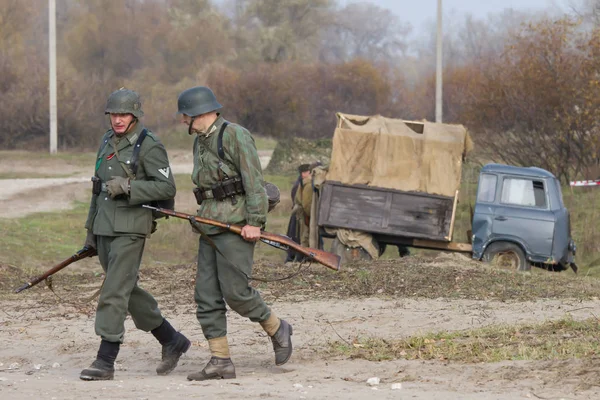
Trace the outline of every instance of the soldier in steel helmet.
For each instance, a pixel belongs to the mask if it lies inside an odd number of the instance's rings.
[[[187,89],[178,96],[178,111],[190,135],[195,135],[193,152],[194,164],[192,179],[196,187],[194,191],[199,205],[198,216],[244,226],[240,235],[214,227],[195,223],[195,231],[200,233],[195,294],[198,321],[209,344],[211,359],[201,371],[189,375],[187,380],[200,380],[236,378],[235,367],[231,360],[227,336],[226,305],[241,315],[259,323],[271,339],[275,355],[275,365],[282,365],[288,361],[292,353],[292,326],[280,318],[265,304],[258,291],[249,285],[252,268],[255,245],[266,222],[268,202],[263,183],[262,171],[254,140],[248,130],[239,125],[226,121],[220,114],[221,105],[209,87],[200,86]]]
[[[176,331],[162,315],[153,296],[137,285],[138,273],[146,238],[150,236],[155,223],[151,211],[140,206],[146,203],[174,198],[176,189],[165,148],[155,135],[144,127],[139,118],[143,116],[139,95],[134,91],[122,88],[114,92],[109,96],[105,110],[110,119],[111,129],[104,134],[96,159],[93,192],[86,225],[87,233],[85,246],[95,248],[106,277],[100,292],[95,319],[95,332],[101,339],[97,357],[90,366],[82,371],[79,377],[83,380],[109,380],[114,378],[114,363],[125,333],[124,324],[126,314],[130,314],[137,328],[153,334],[162,346],[162,359],[156,370],[159,375],[166,375],[175,368],[181,355],[190,348],[190,341],[182,334]]]

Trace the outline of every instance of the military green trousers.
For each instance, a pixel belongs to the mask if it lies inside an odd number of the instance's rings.
[[[147,332],[161,325],[163,321],[157,302],[152,295],[137,286],[138,274],[146,238],[131,236],[119,236],[115,237],[103,236],[97,236],[97,248],[99,260],[106,276],[98,301],[95,324],[95,331],[102,339],[111,342],[123,342],[124,332],[125,334],[124,323],[127,313],[131,315],[136,327]]]
[[[260,322],[268,319],[271,313],[270,308],[266,305],[258,292],[249,285],[248,277],[252,275],[252,267],[255,244],[244,240],[241,236],[228,232],[210,236],[209,237],[222,254],[215,250],[203,235],[199,240],[198,263],[196,279],[195,296],[197,307],[197,318],[201,326],[206,339],[211,339],[226,336],[227,332],[226,309],[226,304],[240,315],[248,318],[254,322]]]

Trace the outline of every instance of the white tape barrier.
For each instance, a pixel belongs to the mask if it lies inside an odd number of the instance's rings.
[[[578,187],[587,186],[600,186],[600,180],[585,180],[581,181],[572,181],[570,182],[570,186]]]

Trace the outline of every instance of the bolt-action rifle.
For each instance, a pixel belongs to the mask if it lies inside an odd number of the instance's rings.
[[[290,248],[312,260],[321,264],[331,269],[338,271],[340,267],[340,256],[321,250],[304,247],[294,241],[290,238],[284,235],[277,234],[261,231],[260,240],[265,243],[282,250],[288,251]],[[199,223],[205,224],[222,228],[234,233],[241,235],[243,226],[225,223],[219,221],[192,215],[168,209],[155,207],[147,205],[142,206],[167,216],[175,217],[188,220],[192,219]]]

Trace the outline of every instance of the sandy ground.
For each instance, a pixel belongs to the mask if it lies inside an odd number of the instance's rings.
[[[160,347],[151,335],[137,330],[130,319],[126,321],[127,335],[119,357],[115,380],[106,382],[83,382],[78,379],[79,372],[94,360],[99,341],[94,332],[94,303],[64,302],[49,295],[48,290],[40,286],[21,294],[3,296],[0,302],[0,399],[191,399],[195,398],[262,399],[447,399],[600,399],[600,388],[588,382],[600,372],[600,361],[578,360],[533,362],[509,361],[500,363],[462,364],[434,361],[428,362],[409,360],[373,362],[328,356],[324,350],[331,341],[351,341],[358,337],[402,338],[414,334],[444,330],[453,331],[504,323],[511,324],[559,319],[570,314],[575,320],[600,316],[600,301],[539,300],[534,302],[503,302],[443,299],[429,300],[416,298],[329,300],[313,300],[305,298],[279,298],[273,306],[274,310],[293,324],[295,352],[290,362],[281,367],[274,366],[271,344],[259,327],[233,313],[229,314],[229,335],[233,359],[237,370],[237,380],[188,382],[186,375],[201,369],[210,356],[195,316],[193,304],[169,294],[161,294],[158,299],[165,316],[193,341],[193,345],[172,374],[165,377],[156,376],[154,370],[160,359]],[[9,208],[0,217],[18,217],[30,212],[69,207],[73,199],[87,197],[89,171],[72,171],[75,176],[69,179],[17,180],[0,180],[0,209]],[[172,168],[189,168],[189,164],[175,160]],[[368,378],[379,378],[379,384],[372,386],[367,383]],[[2,172],[7,167],[0,162]]]
[[[3,301],[0,319],[0,332],[3,344],[0,354],[0,394],[3,399],[74,399],[87,398],[120,399],[236,398],[257,399],[261,398],[302,399],[318,398],[337,399],[364,399],[370,396],[379,399],[575,399],[600,398],[600,389],[583,387],[583,378],[569,375],[571,364],[562,362],[511,362],[471,365],[403,360],[382,362],[329,358],[322,352],[329,341],[348,340],[361,336],[401,337],[433,330],[457,330],[495,324],[540,321],[571,315],[575,320],[600,314],[599,302],[544,301],[517,303],[404,299],[392,300],[372,299],[337,302],[315,301],[279,301],[274,307],[293,324],[295,352],[291,361],[282,367],[275,367],[269,341],[258,327],[234,313],[229,314],[231,349],[238,376],[235,380],[202,382],[188,382],[186,376],[202,367],[210,355],[195,318],[193,305],[178,305],[165,312],[166,316],[193,341],[193,347],[182,359],[178,368],[168,377],[155,376],[154,369],[160,359],[160,348],[151,335],[138,331],[128,318],[126,341],[119,356],[115,381],[108,382],[82,382],[77,374],[93,360],[99,342],[93,331],[93,308],[89,305],[84,308],[50,300],[41,304],[24,295],[24,302]],[[366,380],[375,377],[381,379],[378,385],[370,386]],[[161,303],[170,304],[166,298]]]

